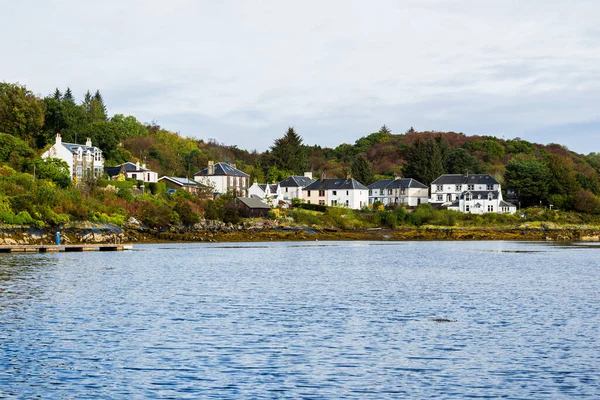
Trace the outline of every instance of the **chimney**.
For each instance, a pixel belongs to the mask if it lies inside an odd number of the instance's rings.
[[[314,178],[313,177],[313,176],[312,172],[304,172],[304,177],[306,177],[310,179]]]
[[[136,170],[140,170],[140,164],[138,160],[136,163]]]
[[[326,180],[326,176],[325,172],[322,172],[320,178],[320,179],[322,182],[325,178]]]
[[[56,138],[56,144],[59,145],[63,142],[62,141],[61,134],[59,133],[57,133]]]
[[[208,161],[208,171],[207,175],[214,175],[214,161]]]
[[[236,164],[235,163],[231,163],[230,166],[234,168],[236,168]]]
[[[143,170],[144,169],[146,169],[146,165],[144,162],[142,165]]]
[[[395,173],[394,176],[394,180],[398,180],[402,178],[401,174],[399,173]]]
[[[87,137],[89,138],[86,138],[86,146],[88,147],[92,147],[92,143],[91,138]]]
[[[347,172],[346,175],[346,179],[349,180],[353,177],[352,176],[350,172]]]

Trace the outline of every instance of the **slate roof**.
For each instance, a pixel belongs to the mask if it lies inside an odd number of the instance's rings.
[[[368,189],[386,189],[409,188],[419,188],[428,189],[428,187],[420,182],[414,179],[410,178],[400,178],[398,179],[389,179],[381,180],[369,185]]]
[[[240,176],[249,177],[249,175],[239,170],[224,162],[219,162],[214,165],[214,174],[209,176]],[[208,167],[196,173],[194,176],[208,176]]]
[[[499,196],[499,191],[464,191],[466,192],[462,192],[459,196],[460,198],[464,198],[467,193],[469,193],[473,195],[473,200],[476,200],[480,198],[477,196],[481,196],[481,199],[488,199],[489,192],[490,193],[491,193],[493,199],[497,199]]]
[[[102,152],[101,151],[98,147],[92,146],[88,146],[79,144],[62,142],[60,144],[72,153],[76,154],[78,150],[78,148],[82,148],[83,153],[86,153],[88,149],[92,154],[96,151]]]
[[[237,201],[238,200],[243,203],[249,208],[254,209],[270,209],[270,206],[266,204],[259,199],[255,198],[243,197],[237,197]]]
[[[444,174],[439,177],[430,184],[433,185],[439,185],[448,184],[452,185],[461,184],[498,184],[500,183],[489,174],[474,174],[470,175],[458,174]]]
[[[120,167],[116,166],[117,167],[104,167],[104,172],[110,176],[111,177],[118,176],[121,172],[121,171]]]
[[[277,184],[269,184],[269,189],[271,194],[273,194],[277,193],[277,188],[278,188]],[[258,187],[264,192],[266,192],[267,184],[258,184]]]
[[[199,186],[201,185],[197,182],[186,178],[178,177],[174,177],[164,176],[159,179],[159,180],[163,180],[164,179],[183,187],[184,186]]]
[[[118,166],[119,167],[123,167],[126,172],[139,171],[148,171],[148,169],[141,166],[138,167],[135,163],[130,162],[126,162]]]
[[[503,200],[501,202],[500,200],[499,206],[502,207],[513,207],[517,208],[516,207],[514,204],[507,202]]]
[[[309,178],[304,176],[291,176],[279,182],[280,187],[305,187],[309,185],[314,182],[314,179]]]
[[[352,178],[348,179],[342,178],[325,178],[327,179],[318,180],[305,187],[303,190],[337,190],[335,189],[344,190],[355,189],[368,190],[368,188],[361,183]]]
[[[380,180],[376,182],[375,182],[368,186],[368,189],[383,189],[387,187],[392,181],[391,179],[383,179],[385,180]]]

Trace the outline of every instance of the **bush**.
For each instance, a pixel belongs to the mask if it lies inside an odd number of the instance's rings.
[[[307,204],[301,203],[303,204],[298,204],[297,207],[303,209],[316,211],[323,212],[327,211],[328,207],[324,205],[312,204]]]

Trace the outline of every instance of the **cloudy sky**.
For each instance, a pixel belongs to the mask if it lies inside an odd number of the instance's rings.
[[[600,1],[506,0],[291,1],[109,0],[93,2],[77,0],[23,0],[4,2],[0,30],[0,80],[23,84],[42,97],[69,85],[80,101],[85,90],[101,90],[110,113],[132,114],[143,122],[155,121],[163,127],[186,136],[210,139],[248,149],[265,150],[292,125],[308,144],[331,146],[352,142],[385,124],[398,134],[410,128],[494,135],[508,139],[516,137],[539,143],[560,143],[579,153],[600,152]]]

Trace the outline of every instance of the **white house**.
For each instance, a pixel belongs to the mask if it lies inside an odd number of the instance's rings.
[[[264,184],[254,183],[248,190],[248,197],[258,198],[264,201],[273,206],[277,206],[280,200],[284,200],[281,194],[281,189],[278,184]]]
[[[215,163],[212,161],[208,161],[208,167],[199,172],[194,175],[194,180],[202,183],[213,188],[215,194],[223,194],[231,192],[241,197],[248,197],[249,177],[251,176],[235,168],[235,164],[230,165],[230,164],[223,162]]]
[[[41,155],[42,158],[58,158],[68,163],[70,176],[74,180],[80,180],[86,177],[98,177],[103,175],[104,171],[104,159],[101,151],[98,147],[92,146],[91,138],[87,138],[85,145],[63,142],[60,133],[56,135],[56,143]]]
[[[125,178],[130,178],[143,181],[144,182],[158,182],[158,173],[147,169],[145,164],[127,162],[114,167],[105,167],[104,170],[109,176],[112,179],[116,178],[119,174],[123,174]]]
[[[503,201],[500,183],[489,174],[446,174],[439,177],[431,183],[431,196],[429,201],[433,205],[439,205],[448,206],[448,209],[460,211],[464,213],[484,213],[488,212],[503,213],[512,213],[516,212],[516,207],[509,203]]]
[[[290,202],[295,198],[300,199],[304,199],[304,194],[303,189],[307,186],[314,182],[311,172],[305,172],[303,176],[291,176],[279,182],[279,185],[281,189],[281,193],[284,200]]]
[[[384,205],[405,205],[414,207],[422,203],[427,203],[429,199],[429,191],[427,186],[411,178],[396,178],[394,179],[380,180],[368,186],[369,192],[369,204],[379,201]]]
[[[359,209],[368,204],[368,188],[361,183],[352,178],[347,179],[343,178],[324,178],[315,181],[303,189],[304,198],[308,204],[317,204],[331,206],[343,206],[354,209]]]

